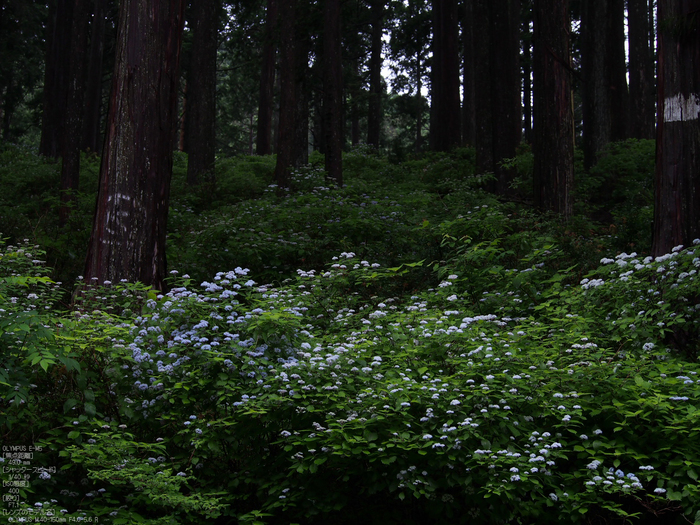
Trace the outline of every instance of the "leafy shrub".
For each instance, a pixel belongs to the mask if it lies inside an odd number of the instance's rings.
[[[502,203],[480,190],[483,180],[472,176],[470,149],[394,165],[360,148],[346,155],[347,183],[342,189],[328,186],[316,154],[311,164],[296,171],[288,192],[269,186],[272,158],[240,158],[220,163],[223,200],[189,193],[184,184],[186,156],[176,155],[168,261],[188,274],[173,272],[170,293],[162,294],[137,283],[111,283],[96,288],[82,281],[72,309],[61,303],[61,287],[50,280],[41,249],[27,242],[0,245],[1,432],[5,443],[37,446],[29,486],[16,487],[11,503],[31,517],[99,518],[103,523],[494,523],[625,522],[664,514],[667,522],[700,521],[698,501],[698,303],[696,247],[679,248],[660,258],[611,253],[618,244],[641,243],[634,234],[617,236],[581,215],[564,224],[518,203]],[[88,159],[83,166],[88,180],[93,180],[97,164]]]
[[[404,296],[402,284],[424,271],[419,263],[390,269],[344,252],[322,272],[299,270],[297,277],[278,287],[257,285],[243,268],[218,274],[195,290],[189,277],[175,278],[171,293],[146,300],[140,312],[121,318],[90,314],[90,322],[97,327],[88,345],[104,357],[90,380],[95,406],[76,405],[42,441],[46,463],[66,467],[22,497],[42,502],[50,493],[70,514],[88,510],[119,524],[138,516],[150,523],[191,523],[204,518],[221,522],[332,522],[423,523],[429,521],[481,523],[523,521],[552,522],[642,517],[650,511],[697,514],[697,404],[700,394],[697,365],[668,352],[667,328],[683,327],[692,341],[698,324],[694,252],[680,249],[672,255],[647,262],[622,255],[598,269],[579,285],[564,286],[571,269],[531,279],[536,291],[532,310],[507,292],[489,314],[471,297],[473,280],[458,272],[444,276],[436,287]],[[670,305],[637,321],[636,331],[621,325],[634,294],[659,292]],[[521,272],[501,274],[499,290],[517,290]],[[184,473],[174,486],[161,485],[159,476],[172,477],[174,472]],[[544,251],[523,257],[525,263],[548,259]],[[624,263],[643,266],[626,275],[618,274]],[[67,487],[66,494],[51,494],[56,482]],[[127,477],[109,468],[123,463]],[[107,288],[97,296],[122,295]],[[114,422],[127,424],[128,435]],[[96,355],[86,347],[82,355]]]
[[[596,214],[600,219],[614,224],[614,232],[618,239],[619,250],[630,249],[649,251],[651,246],[651,230],[653,219],[653,193],[655,161],[655,141],[630,139],[623,142],[611,143],[601,155],[596,165],[591,170],[589,178],[591,183],[586,196],[590,196],[592,205],[597,208]]]
[[[60,206],[59,182],[60,178],[60,163],[14,146],[0,144],[0,214],[0,223],[3,229],[2,233],[14,244],[26,238],[40,244],[46,252],[46,260],[53,269],[54,277],[60,281],[70,281],[83,270],[85,251],[92,225],[99,169],[99,159],[93,155],[82,154],[79,189],[71,206],[71,213],[68,223],[62,227],[58,221],[58,210]]]

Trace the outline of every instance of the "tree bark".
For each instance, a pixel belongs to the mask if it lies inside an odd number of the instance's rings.
[[[416,66],[415,70],[416,74],[416,90],[415,97],[416,119],[416,133],[414,147],[415,154],[418,155],[421,153],[423,146],[423,114],[424,110],[422,90],[423,86],[423,76],[421,55],[420,50],[416,56]]]
[[[629,52],[629,85],[630,107],[630,137],[641,139],[654,139],[654,129],[655,105],[653,95],[654,69],[653,62],[653,53],[649,46],[651,31],[648,15],[648,6],[649,0],[628,0]]]
[[[599,0],[595,2],[582,2],[582,67],[584,79],[583,100],[583,119],[584,123],[583,136],[584,166],[589,169],[596,164],[598,155],[609,142],[623,140],[628,136],[627,114],[628,100],[624,43],[624,13],[622,0]]]
[[[503,168],[502,163],[503,159],[515,157],[517,148],[521,140],[522,118],[520,59],[520,0],[505,0],[497,6],[492,3],[492,26],[491,38],[492,46],[492,70],[489,76],[493,95],[492,101],[493,135],[493,156],[494,162],[493,171],[496,176],[496,194],[505,195],[510,191],[510,185],[515,175],[514,170]]]
[[[296,117],[297,111],[296,88],[297,83],[295,61],[295,26],[296,0],[282,1],[279,12],[280,23],[280,103],[277,144],[277,159],[275,173],[275,179],[278,186],[284,188],[289,186],[289,172],[293,162],[295,143]]]
[[[474,146],[476,142],[476,126],[475,113],[476,109],[475,98],[475,86],[476,82],[475,69],[475,51],[474,32],[475,28],[474,11],[474,0],[464,0],[465,13],[462,23],[463,55],[463,82],[462,87],[463,91],[462,114],[462,144]]]
[[[485,0],[475,0],[475,65],[476,91],[475,95],[476,117],[476,161],[478,173],[495,173],[496,179],[488,189],[504,196],[508,191],[513,175],[512,171],[504,169],[501,165],[502,159],[514,157],[521,138],[522,117],[521,102],[521,83],[519,59],[520,43],[520,0],[505,0],[497,5]]]
[[[360,102],[362,98],[362,83],[360,63],[359,58],[353,59],[352,76],[352,80],[349,84],[349,98],[351,126],[351,146],[357,146],[361,140],[360,117],[361,113],[360,106]]]
[[[523,137],[525,142],[531,143],[533,139],[532,134],[532,81],[531,77],[532,73],[532,37],[530,25],[532,21],[532,0],[525,0],[523,8],[527,13],[523,20],[523,24],[521,29],[522,41],[522,70],[523,78],[522,82],[523,96]]]
[[[461,110],[459,68],[458,41],[458,25],[457,4],[456,0],[433,0],[433,58],[431,76],[431,115],[430,130],[431,148],[436,151],[448,151],[461,143],[461,135],[460,114]]]
[[[192,14],[193,44],[187,97],[188,161],[187,182],[191,187],[203,183],[212,189],[215,183],[215,174],[214,176],[216,147],[215,138],[216,100],[216,73],[220,0],[199,0],[192,3]]]
[[[370,77],[368,117],[367,143],[375,148],[379,147],[380,136],[382,117],[382,83],[381,70],[383,62],[382,55],[383,41],[382,41],[385,0],[372,0],[371,5],[371,18],[372,22],[371,45],[371,52],[369,70]]]
[[[607,28],[609,24],[610,0],[600,0],[596,2],[583,2],[581,27],[582,35],[582,70],[584,79],[583,94],[583,143],[584,163],[585,169],[589,169],[596,164],[598,153],[611,141],[611,126],[612,110],[610,92],[611,80],[606,58],[609,32]]]
[[[277,0],[268,0],[267,4],[265,28],[265,39],[263,44],[258,116],[256,146],[256,154],[261,155],[267,155],[272,153],[272,121],[274,101],[276,44],[275,36],[277,24],[278,4]]]
[[[120,7],[115,67],[108,120],[107,134],[100,172],[100,181],[94,222],[87,255],[85,275],[87,283],[119,280],[138,281],[164,291],[166,272],[165,245],[172,163],[173,134],[176,115],[178,72],[184,13],[184,0],[122,0]]]
[[[325,124],[325,165],[327,178],[334,181],[339,186],[343,186],[342,166],[343,131],[342,114],[342,101],[343,95],[341,49],[341,0],[325,0],[324,11],[323,55],[324,69],[324,103],[323,107]]]
[[[493,106],[492,78],[491,27],[491,0],[474,0],[474,64],[475,90],[475,128],[476,172],[481,173],[494,173],[494,150],[493,146],[494,134],[493,126],[495,125],[492,112]]]
[[[569,1],[549,2],[545,0],[534,0],[534,30],[535,34],[533,59],[534,87],[534,167],[533,172],[535,205],[542,209],[556,212],[567,218],[572,215],[573,209],[572,189],[574,176],[573,165],[574,141],[574,127],[571,82],[571,67],[569,43],[570,24],[569,13]]]
[[[63,226],[67,223],[70,213],[70,206],[74,199],[79,187],[80,156],[86,79],[86,54],[90,13],[89,0],[71,0],[73,4],[68,81],[68,87],[65,108],[63,131],[60,136],[62,163],[60,186],[61,192],[60,198],[61,204],[59,211],[59,224]]]
[[[310,99],[309,80],[309,55],[311,47],[310,39],[306,34],[303,28],[297,27],[296,35],[304,34],[304,38],[297,38],[295,44],[295,52],[296,104],[295,121],[294,144],[291,159],[291,165],[296,168],[308,163],[309,135],[309,103]]]
[[[90,41],[87,83],[85,97],[85,108],[83,116],[83,132],[81,149],[97,153],[101,152],[102,145],[101,136],[102,82],[104,49],[106,25],[106,0],[93,0],[93,17],[90,26]]]
[[[655,186],[655,205],[652,254],[656,256],[671,252],[673,247],[679,245],[689,246],[700,234],[700,10],[692,11],[694,3],[681,0],[659,0],[658,6],[657,135]]]
[[[624,0],[610,0],[609,38],[609,44],[607,49],[610,73],[610,87],[611,109],[613,113],[611,120],[611,138],[612,142],[626,140],[629,136],[629,97],[627,81],[627,70],[625,46]]]
[[[73,0],[55,0],[49,3],[49,15],[47,25],[46,39],[47,45],[43,97],[42,126],[39,149],[40,154],[47,157],[58,158],[61,153],[60,140],[63,126],[68,85],[69,64],[71,35]]]

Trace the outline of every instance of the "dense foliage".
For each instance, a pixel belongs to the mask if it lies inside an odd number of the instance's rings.
[[[68,283],[79,267],[80,243],[74,232],[87,231],[93,165],[86,161],[86,193],[77,199],[71,231],[60,230],[35,202],[56,205],[50,191],[14,203],[10,185],[0,193],[4,240],[0,245],[0,344],[2,349],[0,429],[4,446],[34,447],[29,483],[7,492],[16,499],[3,502],[9,520],[33,522],[42,517],[99,518],[99,523],[564,523],[664,519],[664,523],[699,522],[700,420],[698,246],[679,247],[655,260],[640,253],[650,245],[649,143],[626,143],[612,147],[596,173],[580,176],[580,214],[567,224],[531,211],[525,195],[505,203],[480,190],[484,178],[472,176],[473,151],[465,150],[393,164],[360,148],[345,156],[345,188],[328,188],[317,160],[297,172],[289,192],[270,186],[273,159],[245,157],[218,162],[217,192],[189,194],[183,185],[185,158],[176,158],[168,257],[173,270],[169,290],[164,293],[133,283],[78,283],[72,300],[46,265],[45,245]],[[3,151],[3,183],[15,176],[50,178],[54,166],[13,148]],[[513,161],[527,178],[528,152]],[[607,196],[597,189],[613,177],[617,186]],[[3,482],[21,479],[4,469]]]

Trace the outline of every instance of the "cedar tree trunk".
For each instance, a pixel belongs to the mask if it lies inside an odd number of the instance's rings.
[[[216,82],[217,44],[220,0],[199,0],[192,3],[193,46],[187,97],[187,132],[188,161],[187,182],[191,187],[204,183],[213,189],[214,182],[215,154]]]
[[[479,173],[494,172],[493,142],[494,136],[493,128],[495,124],[492,113],[493,103],[492,99],[493,95],[491,79],[492,73],[491,33],[490,29],[491,9],[491,0],[474,0],[474,34],[474,50],[475,106],[475,129],[476,171]]]
[[[184,13],[184,0],[121,0],[114,75],[95,217],[87,255],[85,278],[89,284],[94,277],[97,282],[126,280],[137,281],[164,290],[166,273],[165,245],[172,163],[172,144],[176,115],[178,73]]]
[[[571,216],[573,209],[572,193],[574,176],[573,165],[574,143],[574,126],[571,81],[571,67],[569,43],[570,24],[568,0],[553,2],[545,0],[534,0],[534,51],[533,56],[534,90],[534,167],[533,172],[535,205],[542,209],[557,212],[567,218]]]
[[[58,158],[61,154],[60,138],[63,126],[68,83],[72,18],[73,0],[55,0],[49,3],[49,15],[47,24],[46,39],[47,40],[43,97],[42,126],[39,149],[40,154],[47,157]]]
[[[436,151],[448,151],[461,143],[461,135],[460,114],[461,110],[458,41],[458,17],[456,0],[432,0],[433,14],[433,61],[431,81],[431,115],[430,130],[431,148]]]
[[[504,169],[501,165],[502,159],[514,157],[521,138],[522,115],[521,104],[521,83],[519,59],[520,43],[520,0],[504,0],[498,6],[486,0],[475,0],[475,65],[476,91],[475,95],[476,117],[476,160],[478,173],[490,172],[496,174],[496,179],[489,189],[503,196],[508,192],[513,175],[512,171]]]
[[[101,151],[102,144],[101,139],[101,125],[103,56],[104,50],[106,23],[106,0],[94,0],[94,10],[93,17],[90,27],[90,43],[87,82],[85,97],[85,105],[83,117],[83,133],[81,149],[97,153]]]
[[[700,6],[695,2],[680,0],[660,0],[658,4],[658,64],[657,139],[655,189],[655,205],[652,254],[656,256],[671,252],[672,247],[679,245],[689,246],[700,234]]]
[[[296,0],[282,1],[279,12],[280,24],[280,103],[277,144],[277,159],[275,171],[275,179],[277,184],[280,188],[289,187],[289,171],[292,165],[294,154],[297,106],[296,95],[296,74],[295,31]]]
[[[323,55],[324,71],[324,101],[323,106],[325,126],[325,165],[327,178],[335,181],[338,186],[343,185],[342,169],[343,126],[342,119],[342,101],[343,95],[341,49],[341,0],[325,0],[324,11]]]
[[[381,99],[382,95],[382,83],[381,70],[383,61],[382,56],[382,51],[383,43],[382,41],[385,0],[372,0],[371,5],[372,33],[371,31],[371,53],[369,69],[370,80],[369,93],[368,122],[367,143],[375,148],[379,147],[381,125],[382,117],[381,113],[382,109]]]
[[[629,73],[630,119],[630,137],[641,139],[654,139],[655,118],[655,104],[653,92],[654,73],[653,54],[649,44],[651,31],[648,15],[648,6],[649,0],[628,0],[629,50]]]
[[[475,145],[476,140],[475,99],[475,55],[474,32],[474,0],[465,0],[464,5],[464,16],[462,20],[463,60],[463,82],[462,86],[463,92],[462,115],[462,145]]]
[[[70,204],[74,199],[79,186],[80,154],[80,149],[82,138],[82,131],[86,77],[86,56],[89,22],[91,12],[89,0],[71,0],[73,4],[73,10],[67,95],[63,129],[60,137],[62,164],[60,185],[61,193],[60,197],[61,205],[59,209],[59,224],[66,225],[70,213]]]
[[[610,92],[611,81],[606,52],[608,45],[610,0],[600,0],[595,2],[583,2],[581,27],[582,35],[582,69],[584,78],[583,93],[583,142],[584,164],[587,170],[596,164],[597,154],[611,141],[611,126],[612,110]]]
[[[276,47],[275,36],[275,30],[277,23],[278,4],[277,0],[268,0],[267,4],[265,28],[265,39],[263,44],[259,99],[259,103],[256,144],[256,154],[261,155],[267,155],[272,153],[272,121],[274,102],[275,68]]]
[[[624,0],[610,0],[610,15],[608,57],[610,73],[610,89],[611,107],[613,114],[611,121],[611,141],[621,141],[629,138],[629,98],[627,82],[627,70],[625,46]]]
[[[593,2],[582,2],[582,67],[584,78],[583,101],[583,140],[584,164],[587,170],[596,164],[598,155],[609,142],[622,140],[627,137],[627,113],[628,101],[624,41],[624,13],[622,0],[597,0]]]
[[[309,55],[311,47],[311,39],[307,37],[305,38],[297,38],[295,45],[295,73],[296,83],[295,87],[296,103],[294,143],[291,159],[291,165],[296,168],[308,163],[309,135],[309,102],[310,98],[309,85]],[[297,27],[296,34],[306,34],[303,28]],[[297,25],[299,22],[299,16],[297,16]]]
[[[522,71],[523,79],[522,83],[523,95],[523,137],[525,142],[532,143],[532,81],[531,77],[532,73],[532,37],[530,25],[532,21],[532,0],[524,0],[522,7],[526,14],[523,18],[521,31],[522,47]]]

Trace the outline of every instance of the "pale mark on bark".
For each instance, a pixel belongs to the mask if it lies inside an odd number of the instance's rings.
[[[674,96],[666,98],[664,102],[664,122],[673,122],[697,120],[700,113],[700,97],[696,94],[691,94],[687,99],[680,93]]]

